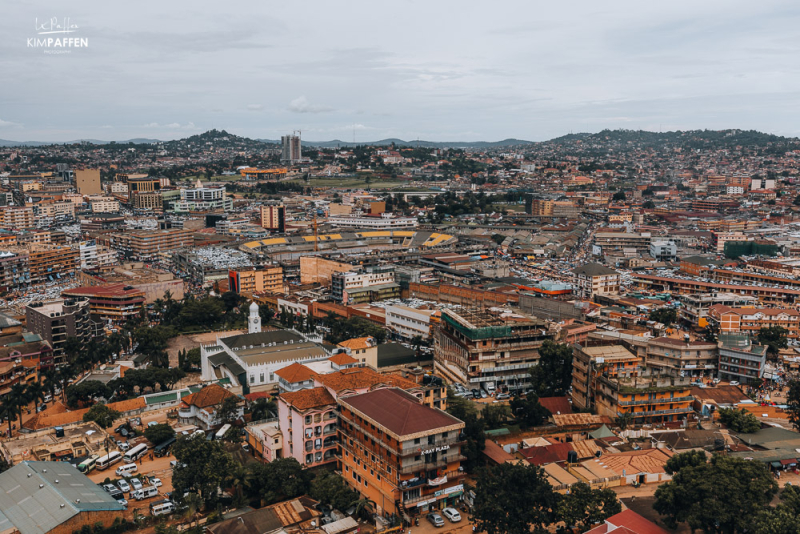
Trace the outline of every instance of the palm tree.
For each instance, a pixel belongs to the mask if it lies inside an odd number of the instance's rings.
[[[633,421],[633,415],[629,412],[622,412],[616,419],[616,423],[620,428],[623,432]]]
[[[30,401],[33,401],[36,406],[38,407],[39,401],[43,401],[46,393],[45,389],[39,382],[33,382],[27,385],[26,392]]]
[[[10,437],[12,430],[12,421],[15,419],[17,406],[16,401],[8,393],[0,403],[0,415],[7,419],[8,423],[8,433]]]
[[[55,368],[50,368],[45,371],[39,375],[39,380],[44,390],[48,393],[55,399],[55,391],[58,386],[58,374]]]
[[[421,347],[423,344],[423,339],[420,335],[416,335],[412,338],[411,343],[414,348],[417,361],[418,365],[420,361],[421,351]]]
[[[362,519],[369,519],[369,516],[371,516],[375,507],[375,502],[370,499],[366,498],[362,498],[350,504],[356,508],[353,515],[362,517]],[[365,518],[364,514],[367,514]]]
[[[10,399],[11,404],[15,407],[14,411],[18,416],[20,429],[22,426],[22,420],[23,410],[29,402],[28,394],[26,386],[22,383],[18,382],[12,386],[6,397]]]
[[[199,513],[202,503],[201,497],[195,492],[190,492],[189,494],[183,497],[183,504],[186,505],[186,513],[185,517],[190,518],[192,522],[196,521],[198,513]]]

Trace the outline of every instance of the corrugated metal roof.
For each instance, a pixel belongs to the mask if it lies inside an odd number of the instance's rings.
[[[2,513],[0,520],[0,531],[11,526],[6,523],[11,523],[23,534],[45,534],[72,517],[83,511],[123,511],[124,507],[69,463],[63,462],[23,462],[0,474],[0,507]]]

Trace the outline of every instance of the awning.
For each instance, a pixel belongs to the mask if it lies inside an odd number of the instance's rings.
[[[784,466],[792,466],[796,465],[796,460],[794,459],[785,459],[780,461],[780,463]]]
[[[770,462],[770,464],[773,468],[774,468],[778,469],[782,467],[780,462],[776,461]]]

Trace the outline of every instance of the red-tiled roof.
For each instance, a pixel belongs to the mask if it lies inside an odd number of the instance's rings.
[[[299,363],[295,362],[275,372],[275,374],[290,383],[304,382],[316,376],[316,373],[309,368]]]
[[[669,534],[669,532],[631,510],[627,509],[619,513],[608,518],[604,524],[590,530],[585,534],[625,534],[629,533],[636,534]]]
[[[464,423],[444,412],[421,404],[417,398],[397,388],[383,388],[377,390],[340,399],[340,402],[373,421],[400,438],[419,433],[427,433],[449,427],[463,428]]]
[[[188,405],[192,405],[201,408],[220,405],[226,397],[234,397],[236,396],[218,384],[211,384],[194,393],[187,396],[182,399],[182,402]]]
[[[283,393],[278,397],[283,401],[301,411],[313,408],[336,404],[335,400],[330,394],[326,388],[322,387],[315,387],[317,388],[304,389],[294,392],[287,392]]]
[[[522,449],[519,451],[531,465],[539,466],[553,463],[566,461],[568,458],[568,453],[573,450],[572,443],[557,443],[552,445]]]
[[[341,352],[330,357],[328,360],[333,363],[340,366],[342,365],[346,365],[358,363],[358,360],[355,359],[343,352]]]
[[[502,464],[515,459],[513,455],[507,452],[499,445],[492,441],[487,439],[485,442],[484,455],[497,464]]]
[[[411,389],[421,387],[413,382],[398,376],[390,375],[383,375],[367,367],[359,367],[347,369],[332,373],[321,375],[317,375],[316,380],[336,392],[347,390],[369,389],[379,385],[386,385],[395,386],[404,389]]]
[[[364,337],[360,338],[355,338],[342,341],[337,345],[344,348],[357,349],[364,349],[372,347],[376,345],[374,338],[370,337]]]
[[[572,407],[567,397],[565,395],[560,397],[543,397],[539,398],[539,402],[544,407],[552,414],[572,414]]]

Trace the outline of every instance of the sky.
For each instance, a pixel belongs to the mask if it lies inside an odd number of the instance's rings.
[[[4,1],[0,26],[0,138],[19,141],[122,140],[137,138],[175,139],[217,128],[248,137],[274,139],[298,129],[305,140],[371,141],[392,137],[436,141],[492,141],[511,138],[539,141],[570,133],[622,128],[654,131],[739,128],[800,137],[800,2],[694,0],[661,2],[411,0],[388,2],[306,0],[302,2],[143,0],[134,2],[71,0]],[[86,38],[87,48],[29,47],[29,38]],[[70,34],[45,34],[54,18]]]

